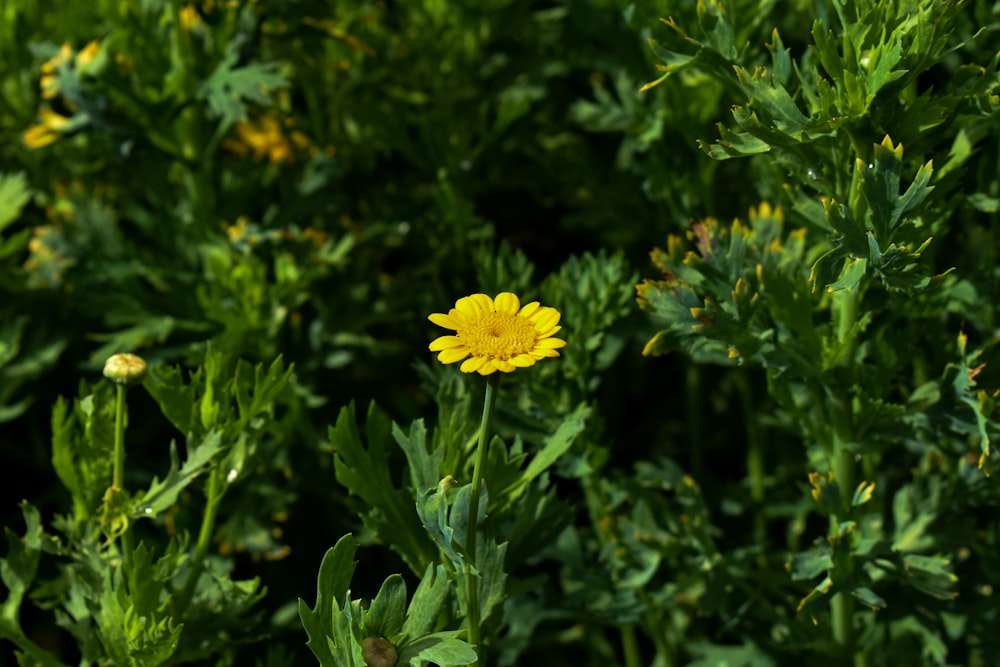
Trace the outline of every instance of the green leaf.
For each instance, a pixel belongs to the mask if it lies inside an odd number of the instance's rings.
[[[190,440],[187,449],[188,456],[180,467],[175,443],[171,440],[170,449],[171,464],[169,471],[162,481],[155,477],[148,489],[138,500],[133,512],[134,518],[152,518],[174,506],[180,493],[195,479],[212,465],[214,456],[222,449],[221,436],[217,431],[210,431],[197,446],[192,446]]]
[[[378,637],[391,638],[395,636],[401,631],[406,617],[407,603],[406,585],[400,575],[394,574],[387,578],[383,583],[377,595],[372,602],[367,612],[363,612],[361,618],[361,628],[365,637]]]
[[[198,90],[198,97],[205,99],[211,112],[220,118],[222,127],[228,129],[234,122],[247,119],[247,103],[263,106],[269,106],[271,92],[288,86],[288,82],[279,72],[280,65],[276,63],[266,63],[254,62],[239,67],[241,40],[232,40],[227,46],[225,55],[210,76],[204,80]]]
[[[451,589],[451,581],[442,565],[429,564],[423,575],[406,612],[405,618],[401,630],[402,635],[409,638],[420,637],[433,630],[448,600]]]
[[[444,447],[436,447],[433,452],[428,452],[427,445],[427,433],[423,420],[419,419],[414,421],[411,425],[409,433],[405,434],[395,422],[392,427],[392,433],[395,440],[406,456],[413,488],[417,494],[421,494],[436,486],[441,477],[440,469],[445,453]]]
[[[442,632],[424,636],[413,642],[401,648],[397,664],[418,667],[431,663],[443,667],[461,666],[471,664],[477,660],[477,654],[474,648],[464,641],[454,637],[452,633],[446,633]]]
[[[0,174],[0,232],[19,217],[21,211],[28,202],[30,198],[26,176],[22,171],[17,173]]]
[[[390,461],[392,430],[390,420],[372,403],[369,408],[365,426],[365,438],[363,443],[354,415],[353,403],[341,410],[335,426],[330,427],[328,437],[335,450],[335,474],[338,481],[363,500],[367,508],[362,517],[365,523],[401,555],[414,572],[420,572],[433,560],[435,551],[420,523],[415,507],[414,498],[409,492],[393,482],[393,467]]]
[[[346,610],[350,610],[350,601],[347,595],[352,577],[357,563],[354,559],[357,547],[352,536],[348,534],[340,538],[334,547],[330,548],[323,557],[317,579],[317,596],[315,605],[311,610],[303,599],[299,598],[298,604],[300,619],[308,635],[307,645],[319,660],[322,667],[342,667],[334,659],[333,648],[330,644],[330,639],[335,633],[335,617],[340,618],[344,615],[339,610],[343,603]]]
[[[851,589],[851,595],[873,610],[878,610],[887,607],[886,601],[869,588],[863,586],[859,586]]]
[[[951,571],[950,560],[940,556],[925,556],[917,554],[905,554],[902,559],[908,581],[919,590],[936,598],[944,600],[954,599],[958,594],[954,589],[959,578]]]

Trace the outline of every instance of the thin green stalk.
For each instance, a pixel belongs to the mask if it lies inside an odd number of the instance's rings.
[[[201,524],[194,554],[192,558],[189,574],[182,591],[176,596],[174,605],[175,615],[183,615],[190,603],[198,580],[202,572],[204,560],[210,547],[219,505],[221,498],[221,470],[217,467],[210,472],[206,494],[206,505]]]
[[[850,447],[853,430],[853,420],[852,407],[847,397],[833,390],[829,392],[832,437],[830,445],[830,454],[834,476],[840,491],[842,506],[840,516],[831,516],[831,532],[837,530],[839,521],[843,521],[849,511],[854,489],[854,453]],[[851,656],[856,667],[864,667],[868,663],[863,651],[857,650],[857,639],[853,624],[855,601],[853,597],[840,592],[831,599],[832,630],[833,637],[842,650],[844,657]],[[840,360],[841,365],[848,368],[853,366],[857,339],[851,331],[857,321],[859,303],[861,298],[861,287],[839,293],[834,301],[838,339],[842,342],[847,341]]]
[[[620,627],[623,651],[625,659],[625,667],[642,667],[642,662],[638,644],[637,637],[634,624],[625,625]]]
[[[66,667],[66,664],[56,658],[56,657],[42,649],[25,635],[18,626],[15,632],[6,632],[2,635],[13,643],[26,655],[31,658],[33,664],[43,667]]]
[[[762,549],[761,566],[766,562],[766,526],[762,512],[765,493],[764,486],[765,471],[764,458],[764,445],[760,426],[745,370],[741,369],[734,374],[734,379],[741,403],[747,440],[747,466],[751,499],[754,505],[753,512],[753,529],[755,543]]]
[[[691,457],[691,474],[697,480],[703,479],[704,467],[703,463],[704,439],[703,416],[704,412],[701,401],[702,396],[701,387],[701,368],[693,362],[688,362],[685,374],[685,384],[686,418],[685,429],[688,436],[688,451]]]
[[[113,460],[113,471],[112,488],[121,493],[124,493],[124,470],[125,450],[124,439],[126,407],[126,397],[127,387],[123,384],[116,384],[115,424]],[[123,563],[127,568],[131,566],[133,550],[133,545],[131,524],[129,523],[121,533],[121,544]]]
[[[500,376],[495,374],[487,377],[487,384],[477,450],[474,466],[472,484],[469,502],[467,552],[465,569],[468,617],[468,642],[476,648],[478,658],[472,667],[478,667],[481,663],[483,655],[480,632],[480,614],[477,576],[473,574],[472,564],[476,562],[478,531],[478,518],[482,481],[482,470],[490,437],[492,422]]]

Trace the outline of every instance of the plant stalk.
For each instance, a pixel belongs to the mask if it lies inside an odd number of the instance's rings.
[[[481,489],[483,484],[482,471],[490,438],[492,422],[500,376],[495,374],[488,376],[478,443],[474,466],[467,524],[468,535],[466,549],[466,562],[465,569],[467,602],[468,642],[476,648],[477,658],[472,667],[477,667],[482,663],[483,649],[481,645],[479,591],[478,574],[473,574],[473,566],[477,561],[478,519]]]
[[[127,387],[123,384],[116,384],[115,424],[113,460],[113,471],[112,488],[124,494],[124,471],[125,449],[124,438],[126,414],[126,397]],[[131,567],[133,550],[132,529],[130,520],[121,533],[121,546],[124,567]]]
[[[208,484],[206,492],[206,505],[188,577],[182,590],[176,597],[174,607],[175,615],[182,616],[190,604],[198,580],[203,570],[203,563],[210,546],[218,511],[218,506],[221,499],[221,473],[219,467],[214,467],[209,474]]]

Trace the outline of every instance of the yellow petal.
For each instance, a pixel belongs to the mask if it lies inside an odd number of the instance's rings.
[[[555,338],[548,338],[536,341],[534,349],[558,349],[566,346],[566,341]]]
[[[443,350],[438,354],[438,359],[441,363],[448,364],[456,362],[465,358],[470,355],[470,350],[466,347],[457,347]]]
[[[443,336],[436,339],[430,343],[429,348],[430,351],[439,351],[460,346],[464,346],[462,339],[456,336]]]
[[[528,354],[538,359],[549,357],[556,357],[560,355],[556,350],[552,349],[541,349],[537,348],[528,353]]]
[[[478,370],[478,374],[485,376],[493,374],[497,369],[492,360],[487,360],[487,363],[484,363]]]
[[[478,312],[480,315],[494,312],[495,306],[492,298],[485,294],[473,294],[469,297],[475,303],[478,308]]]
[[[520,368],[530,367],[536,363],[536,359],[529,354],[520,354],[510,359],[509,362],[513,365]]]
[[[456,303],[455,308],[461,315],[468,317],[479,317],[483,312],[481,302],[474,298],[474,296],[486,296],[484,295],[473,295],[460,298]]]
[[[518,314],[522,317],[530,318],[540,307],[540,303],[536,301],[523,306]]]
[[[510,314],[516,314],[520,308],[520,302],[518,297],[514,294],[510,292],[502,292],[496,296],[494,303],[496,312]]]
[[[547,338],[552,336],[559,331],[563,327],[559,326],[555,326],[547,330],[538,332],[537,337],[538,339],[542,339]]]
[[[459,324],[453,316],[439,313],[434,313],[428,316],[428,318],[432,323],[447,329],[457,330],[459,328]]]
[[[539,331],[543,331],[549,329],[554,326],[559,322],[561,315],[556,309],[548,307],[543,307],[538,310],[530,319],[534,322],[536,327]]]
[[[43,125],[33,125],[26,129],[22,135],[22,139],[25,145],[30,148],[38,148],[46,146],[53,143],[59,139],[61,135],[59,133],[53,132]]]
[[[503,372],[508,373],[515,371],[517,367],[508,361],[499,359],[494,359],[492,363],[499,370]]]
[[[461,371],[465,373],[470,373],[478,371],[488,359],[485,357],[471,357],[463,362],[460,368]]]

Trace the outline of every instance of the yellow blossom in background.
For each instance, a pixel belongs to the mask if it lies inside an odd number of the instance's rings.
[[[62,130],[70,123],[70,119],[46,108],[41,108],[38,113],[42,123],[28,127],[22,134],[22,139],[28,148],[38,148],[46,146],[55,142],[62,136]]]
[[[100,52],[101,44],[99,40],[93,40],[77,53],[74,61],[76,66],[80,68],[85,68],[94,62],[94,61]]]
[[[57,69],[62,65],[70,61],[73,52],[70,43],[66,42],[55,56],[42,64],[40,83],[41,94],[44,99],[53,99],[58,93],[58,80]]]
[[[485,294],[475,294],[459,299],[447,314],[435,313],[427,317],[431,322],[444,328],[454,330],[456,334],[439,337],[430,343],[429,350],[439,352],[438,360],[447,365],[465,359],[461,366],[461,372],[489,375],[497,371],[510,373],[519,368],[530,367],[542,358],[559,356],[558,349],[566,345],[566,341],[552,337],[562,328],[558,325],[561,315],[555,308],[540,306],[539,302],[532,302],[522,307],[519,299],[514,293],[502,292],[493,299]]]
[[[179,16],[181,26],[184,32],[190,32],[192,28],[201,24],[201,17],[196,7],[192,4],[188,4],[180,9]]]
[[[229,138],[223,143],[224,147],[240,156],[244,156],[251,152],[256,159],[266,159],[273,164],[284,164],[294,162],[296,149],[302,150],[312,147],[309,138],[301,132],[293,130],[286,136],[281,123],[275,115],[269,114],[256,121],[247,120],[237,122],[234,126],[235,137]]]

